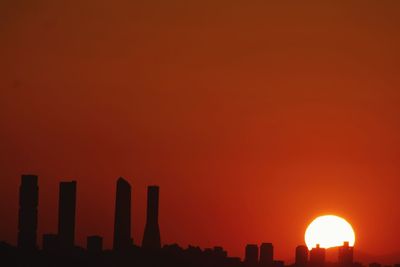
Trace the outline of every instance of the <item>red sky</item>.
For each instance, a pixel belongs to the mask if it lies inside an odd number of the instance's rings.
[[[111,245],[116,178],[123,176],[133,185],[133,229],[135,243],[141,242],[145,215],[145,191],[148,184],[160,184],[160,225],[163,243],[193,244],[203,246],[223,245],[231,255],[242,256],[245,243],[274,242],[277,258],[291,259],[296,245],[301,244],[306,226],[318,214],[333,213],[342,216],[352,223],[356,232],[356,247],[373,255],[394,252],[400,245],[400,208],[398,195],[400,186],[400,75],[399,1],[176,1],[23,1],[1,0],[0,5],[0,213],[0,239],[15,243],[16,238],[18,189],[21,173],[38,173],[40,181],[39,233],[56,232],[58,181],[74,179],[78,180],[77,243],[83,245],[86,235],[99,234],[104,236],[107,248]]]

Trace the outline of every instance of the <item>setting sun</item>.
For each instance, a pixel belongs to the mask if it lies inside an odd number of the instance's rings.
[[[318,243],[321,248],[328,248],[342,246],[344,242],[349,242],[349,246],[354,246],[355,240],[355,234],[353,229],[351,225],[344,219],[340,217],[332,215],[326,215],[318,217],[311,222],[307,228],[305,235],[305,241],[308,248],[311,249],[315,247]]]

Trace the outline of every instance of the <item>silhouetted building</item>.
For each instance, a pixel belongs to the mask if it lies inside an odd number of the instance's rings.
[[[161,248],[161,243],[159,226],[158,221],[159,197],[159,186],[149,186],[147,194],[147,215],[146,222],[143,239],[142,244],[142,248],[157,249]]]
[[[311,249],[310,254],[310,265],[311,263],[314,267],[316,265],[321,266],[325,264],[326,250],[325,248],[321,248],[319,244],[317,244],[316,247]]]
[[[338,258],[338,263],[342,265],[351,265],[353,262],[353,247],[351,247],[349,246],[349,242],[344,242],[343,246],[339,247]]]
[[[244,262],[246,265],[247,266],[255,266],[258,264],[259,256],[258,246],[255,244],[247,244],[245,250],[245,257]]]
[[[58,244],[60,249],[70,249],[74,247],[75,229],[75,222],[76,200],[76,181],[71,181],[69,182],[61,182],[59,186],[59,206],[58,229]]]
[[[88,236],[87,239],[87,248],[88,252],[94,253],[98,253],[102,251],[103,249],[103,241],[102,237],[98,236]]]
[[[308,250],[307,246],[303,245],[300,245],[296,247],[295,258],[295,265],[299,267],[304,267],[307,265],[308,259]]]
[[[129,249],[132,245],[131,232],[131,186],[126,180],[121,177],[117,182],[116,197],[115,212],[114,231],[113,250],[125,250]]]
[[[58,238],[57,234],[44,234],[43,237],[42,243],[42,247],[43,251],[49,252],[53,252],[57,250],[58,246]]]
[[[21,180],[19,191],[19,210],[18,233],[18,239],[17,244],[18,248],[25,250],[33,250],[37,248],[37,226],[38,198],[38,177],[35,175],[22,175]]]
[[[271,243],[262,243],[260,247],[260,259],[259,261],[261,266],[273,266],[273,244]]]

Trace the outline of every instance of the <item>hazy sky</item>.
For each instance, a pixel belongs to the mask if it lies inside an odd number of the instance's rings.
[[[84,246],[86,235],[99,234],[104,236],[107,248],[111,246],[113,223],[115,183],[119,176],[125,177],[133,185],[133,239],[140,244],[144,226],[146,185],[160,184],[160,226],[163,244],[177,242],[182,245],[224,246],[231,255],[242,256],[246,243],[274,242],[277,258],[292,259],[296,245],[302,244],[306,226],[318,214],[333,213],[344,217],[355,227],[357,248],[376,255],[395,251],[400,245],[400,210],[399,199],[400,177],[400,33],[399,1],[116,1],[30,1],[0,0],[0,239],[15,243],[17,231],[18,189],[21,173],[38,173],[40,185],[39,233],[56,232],[57,222],[58,181],[74,179],[78,180],[77,243]]]

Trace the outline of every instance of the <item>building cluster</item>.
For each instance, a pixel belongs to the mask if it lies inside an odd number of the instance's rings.
[[[77,185],[76,181],[60,182],[59,189],[58,218],[58,234],[43,234],[42,247],[44,251],[67,251],[75,248],[75,229],[76,197]],[[35,175],[22,175],[19,196],[19,210],[18,233],[17,246],[20,250],[29,251],[37,250],[37,232],[38,210],[39,196],[38,177]],[[133,241],[131,235],[131,186],[125,179],[119,178],[117,182],[115,209],[114,227],[113,250],[118,251],[129,250],[133,245]],[[147,196],[147,216],[145,229],[142,244],[142,248],[157,249],[161,248],[160,233],[158,219],[159,186],[149,186]],[[89,236],[87,239],[87,251],[98,252],[103,251],[103,239],[99,236]]]
[[[76,181],[63,181],[59,185],[58,220],[58,232],[54,234],[43,234],[42,251],[37,248],[37,229],[39,196],[38,177],[34,175],[22,175],[19,196],[19,214],[17,248],[0,241],[0,262],[5,261],[12,262],[7,266],[118,266],[167,266],[182,267],[186,266],[197,267],[285,267],[284,261],[274,260],[274,248],[272,243],[252,244],[245,245],[245,258],[228,257],[227,252],[221,247],[208,248],[203,250],[198,247],[190,246],[184,249],[175,244],[161,246],[160,231],[158,222],[159,200],[159,186],[149,186],[147,193],[147,212],[145,229],[141,246],[135,246],[131,234],[131,186],[125,179],[119,178],[116,185],[116,191],[113,244],[112,250],[103,250],[103,240],[101,236],[88,236],[86,250],[75,246],[75,221],[77,185]],[[295,250],[295,261],[292,267],[362,267],[362,265],[353,262],[353,247],[350,247],[348,242],[344,242],[343,246],[338,248],[338,262],[331,263],[326,261],[326,250],[318,245],[310,250],[304,245],[297,246]],[[372,264],[368,267],[383,267],[377,264]]]
[[[250,244],[246,245],[244,262],[247,266],[252,267],[252,266],[269,267],[283,267],[284,263],[281,261],[275,261],[274,258],[273,254],[274,250],[272,243],[262,243],[260,247],[260,249],[257,244]]]
[[[259,248],[257,244],[248,244],[245,249],[245,255],[244,262],[246,266],[251,267],[284,267],[284,261],[274,260],[274,249],[272,243],[262,243]],[[296,247],[295,254],[295,261],[294,265],[297,267],[304,267],[311,266],[315,267],[320,266],[326,266],[326,249],[322,248],[318,245],[310,251],[305,245],[300,245]],[[344,242],[343,246],[338,248],[338,259],[337,263],[341,266],[354,266],[353,257],[353,247],[350,247],[348,242]]]

